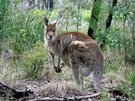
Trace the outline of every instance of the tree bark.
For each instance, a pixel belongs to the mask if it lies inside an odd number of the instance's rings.
[[[78,0],[78,9],[82,8],[81,7],[81,0]]]
[[[50,3],[49,7],[51,11],[54,7],[54,2],[55,1],[51,0],[50,1],[49,5]]]
[[[132,34],[133,46],[133,50],[135,50],[135,20],[133,23],[133,29]]]
[[[54,0],[43,0],[43,2],[46,8],[50,10],[53,10],[54,6]]]
[[[87,35],[94,39],[95,39],[94,34],[95,34],[98,27],[98,24],[100,12],[102,3],[102,0],[94,0],[94,4],[93,5],[91,17],[89,23],[89,27]]]
[[[117,2],[117,0],[113,0],[111,10],[109,12],[108,19],[107,17],[106,24],[106,30],[110,27],[113,15],[113,13],[112,9],[116,6]]]
[[[111,9],[109,10],[109,14],[107,19],[106,22],[105,32],[107,32],[108,28],[110,28],[112,19],[113,17],[113,11],[112,10],[115,6],[116,8],[117,2],[117,0],[113,0]],[[102,50],[104,48],[106,43],[106,39],[102,39],[102,44],[100,46]]]
[[[35,8],[38,8],[39,3],[38,0],[35,0]]]
[[[22,12],[24,16],[24,0],[22,0]]]

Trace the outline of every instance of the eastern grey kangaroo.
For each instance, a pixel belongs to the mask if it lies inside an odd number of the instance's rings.
[[[94,87],[96,91],[101,91],[101,80],[104,68],[104,59],[101,51],[99,47],[95,41],[90,37],[80,32],[68,32],[58,35],[57,36],[56,27],[56,22],[54,23],[49,23],[48,19],[45,16],[44,21],[45,26],[44,33],[44,47],[50,52],[52,59],[53,66],[56,72],[61,72],[61,66],[60,64],[62,59],[63,63],[72,69],[73,74],[75,82],[79,85],[82,85],[83,87],[83,77],[89,76],[92,71],[94,72],[93,77],[93,81]],[[54,58],[57,54],[58,56],[58,63],[55,67]]]

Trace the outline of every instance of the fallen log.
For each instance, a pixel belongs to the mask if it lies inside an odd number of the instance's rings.
[[[55,97],[53,98],[47,97],[43,98],[39,97],[39,98],[32,99],[29,101],[70,101],[68,100],[72,101],[84,99],[88,99],[93,98],[100,96],[101,93],[100,92],[95,94],[90,95],[80,96],[66,97],[59,98]]]
[[[4,97],[8,97],[6,96],[11,97],[12,97],[16,99],[18,99],[29,96],[29,95],[34,94],[33,91],[27,90],[28,89],[24,90],[18,90],[1,81],[0,82],[0,96]]]

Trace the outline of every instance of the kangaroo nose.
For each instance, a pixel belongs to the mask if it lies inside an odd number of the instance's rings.
[[[50,38],[51,40],[53,36],[50,36]]]

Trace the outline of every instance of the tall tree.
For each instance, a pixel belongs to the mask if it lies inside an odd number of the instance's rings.
[[[39,6],[39,0],[35,0],[35,8],[38,8]]]
[[[110,27],[113,15],[113,10],[112,9],[116,6],[117,2],[117,0],[113,0],[111,9],[109,10],[109,14],[107,19],[106,22],[106,30]]]
[[[91,17],[89,22],[89,26],[88,33],[87,32],[88,36],[89,36],[93,38],[94,39],[95,39],[94,34],[95,34],[98,27],[98,24],[100,12],[102,3],[102,0],[94,0],[94,4],[93,5]]]
[[[27,12],[31,9],[36,8],[40,8],[40,0],[28,0],[29,3]]]
[[[54,7],[54,0],[43,0],[43,2],[46,8],[50,10],[52,10]]]
[[[115,6],[116,8],[117,2],[119,0],[113,0],[111,8],[110,8],[108,17],[106,21],[105,31],[107,32],[108,28],[110,28],[112,19],[113,17],[113,10]],[[104,47],[106,43],[106,39],[102,39],[102,42],[100,46],[102,49]],[[108,3],[110,3],[109,1]]]
[[[78,9],[80,9],[81,5],[81,0],[78,0]]]
[[[133,24],[133,28],[132,31],[133,29],[132,34],[133,46],[133,50],[135,50],[135,20],[134,20]]]

